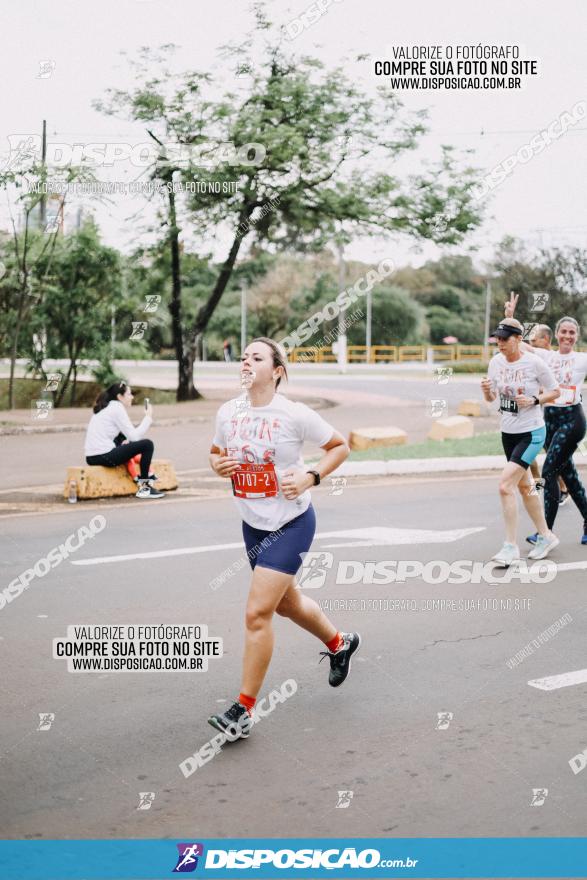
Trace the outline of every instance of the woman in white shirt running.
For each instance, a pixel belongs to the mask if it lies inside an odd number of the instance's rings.
[[[522,342],[522,347],[540,357],[552,371],[560,386],[560,396],[545,407],[545,421],[546,429],[545,446],[547,453],[542,472],[544,483],[544,504],[546,521],[549,528],[553,526],[559,509],[560,493],[557,477],[562,475],[568,492],[579,511],[583,520],[582,545],[587,545],[587,494],[573,461],[573,455],[586,434],[586,420],[582,402],[582,388],[587,375],[587,352],[576,352],[575,348],[580,336],[580,326],[573,317],[565,316],[556,323],[555,334],[559,347],[557,351],[539,349]],[[512,294],[505,306],[506,315],[514,315],[519,296]],[[536,534],[527,537],[529,543],[536,544]]]
[[[117,382],[110,386],[100,394],[96,400],[87,430],[85,442],[86,464],[113,467],[126,463],[136,455],[140,455],[140,475],[137,481],[139,487],[135,497],[142,499],[155,499],[164,497],[164,493],[153,487],[152,483],[156,478],[149,470],[154,451],[153,441],[144,437],[152,422],[152,405],[148,405],[143,419],[137,428],[133,425],[127,412],[132,405],[133,395],[131,388],[124,382]],[[116,443],[120,434],[124,435],[128,443]]]
[[[516,488],[520,491],[524,505],[536,528],[538,536],[535,546],[528,555],[531,559],[542,559],[560,543],[547,525],[541,503],[528,469],[542,448],[546,434],[543,414],[541,406],[556,399],[560,393],[556,380],[546,364],[533,354],[521,350],[523,327],[515,318],[505,318],[493,333],[497,340],[499,351],[490,361],[487,378],[482,380],[481,385],[485,399],[490,403],[499,398],[501,416],[502,442],[507,462],[501,477],[499,488],[505,525],[505,542],[493,559],[502,565],[509,566],[521,556],[517,542],[518,514]]]
[[[275,613],[288,618],[323,642],[330,661],[329,684],[334,687],[342,685],[350,670],[352,657],[360,645],[360,634],[339,632],[316,603],[296,586],[295,576],[314,537],[316,521],[309,490],[340,465],[350,453],[346,441],[320,415],[302,403],[294,403],[276,392],[281,380],[287,377],[285,354],[274,340],[261,336],[250,343],[241,359],[241,384],[249,393],[223,404],[218,413],[209,462],[217,475],[232,480],[236,505],[242,520],[243,535],[253,575],[246,608],[244,661],[239,697],[225,712],[211,716],[208,722],[232,741],[249,735],[252,712],[271,659],[274,642],[272,619]],[[313,470],[305,469],[302,454],[303,441],[311,441],[324,450],[324,454]]]

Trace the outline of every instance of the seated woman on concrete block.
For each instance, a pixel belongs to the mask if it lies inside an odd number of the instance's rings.
[[[138,427],[133,426],[127,411],[132,407],[133,395],[131,388],[124,382],[116,382],[100,393],[96,400],[86,434],[85,445],[86,463],[91,466],[115,467],[127,463],[140,454],[140,475],[137,480],[139,488],[135,496],[142,499],[160,498],[165,495],[151,484],[156,478],[149,470],[154,451],[153,441],[144,437],[152,422],[152,406],[147,404],[144,417]]]

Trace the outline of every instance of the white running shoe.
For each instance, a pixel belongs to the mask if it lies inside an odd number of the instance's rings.
[[[516,544],[505,542],[504,543],[500,551],[492,557],[492,560],[505,567],[508,567],[520,558],[520,553],[519,548]]]
[[[545,558],[549,553],[559,545],[560,541],[553,533],[549,539],[541,535],[538,535],[533,549],[528,554],[528,559],[539,560]]]

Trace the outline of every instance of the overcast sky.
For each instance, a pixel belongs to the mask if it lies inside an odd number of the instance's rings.
[[[412,162],[415,169],[422,157],[433,159],[442,143],[476,150],[473,163],[488,170],[529,141],[531,136],[587,97],[586,6],[583,0],[494,0],[490,2],[415,0],[405,4],[383,0],[342,0],[332,3],[324,15],[291,43],[292,50],[317,55],[328,67],[342,63],[369,94],[374,92],[373,59],[391,58],[391,45],[472,44],[520,45],[523,58],[539,59],[539,76],[526,79],[522,91],[405,91],[400,94],[408,109],[430,109],[430,131]],[[91,100],[102,97],[108,87],[126,88],[132,82],[121,49],[132,56],[139,47],[174,42],[181,47],[177,57],[183,66],[221,71],[215,51],[219,45],[239,40],[253,21],[246,0],[225,0],[215,3],[199,0],[103,0],[99,5],[78,0],[24,0],[3,7],[0,55],[3,75],[0,153],[8,153],[8,136],[40,133],[42,118],[47,119],[49,139],[58,142],[117,140],[140,143],[146,140],[142,127],[105,117],[92,109]],[[522,237],[534,244],[584,244],[587,231],[586,166],[587,120],[582,120],[542,153],[516,168],[494,193],[484,229],[470,238],[467,245],[479,248],[479,259],[490,257],[492,245],[506,233]],[[106,242],[127,251],[137,242],[137,223],[126,219],[145,203],[119,194],[112,204],[95,211]],[[443,252],[431,244],[417,254],[411,242],[399,238],[385,241],[357,240],[348,250],[354,258],[373,259],[387,256],[416,263]],[[306,0],[273,0],[268,6],[273,21],[284,24],[301,15],[310,5]],[[52,75],[39,79],[40,61],[54,61]],[[7,228],[6,198],[2,196],[0,227]],[[224,257],[226,241],[218,240],[214,254]],[[130,166],[118,179],[131,180],[137,174]],[[353,60],[359,52],[370,57],[360,65]]]

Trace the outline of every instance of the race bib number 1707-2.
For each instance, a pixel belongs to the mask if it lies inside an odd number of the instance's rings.
[[[272,497],[277,496],[279,489],[277,476],[273,462],[262,464],[243,463],[232,476],[233,494],[237,497],[249,499]]]

